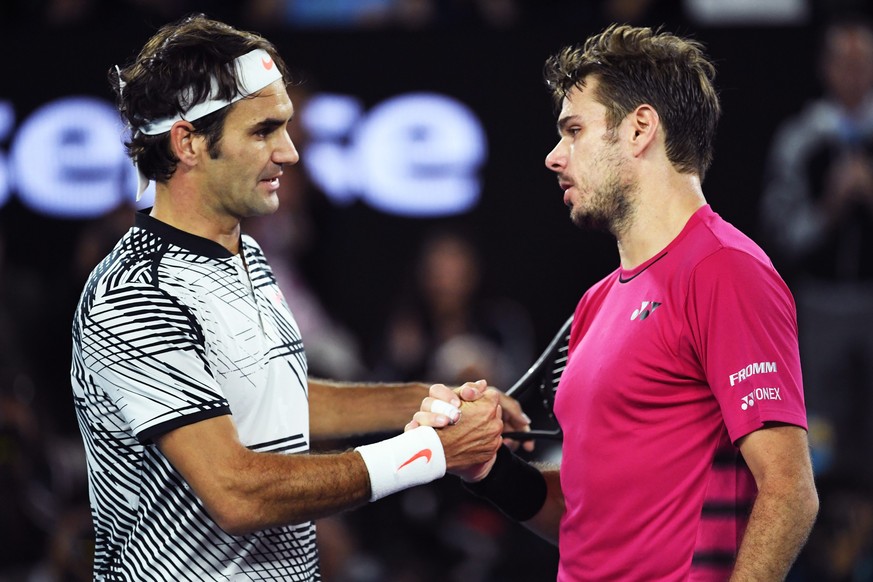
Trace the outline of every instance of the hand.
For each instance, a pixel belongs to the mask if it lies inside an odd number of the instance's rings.
[[[460,408],[463,400],[471,402],[480,398],[487,387],[487,382],[481,380],[477,382],[468,382],[454,390],[442,384],[433,384],[429,390],[429,396],[423,399],[420,409],[415,414],[412,421],[405,426],[404,432],[420,426],[430,426],[436,428],[441,428],[458,421],[460,417]]]
[[[496,459],[496,454],[502,443],[503,424],[501,407],[499,403],[499,392],[493,389],[487,389],[476,401],[461,403],[462,418],[455,424],[449,425],[437,431],[443,444],[446,460],[447,471],[457,475],[466,481],[479,481],[489,473]]]
[[[490,410],[492,406],[501,431],[496,436],[502,435],[504,414],[499,403],[503,395],[493,388],[489,389],[486,381],[469,382],[454,390],[442,384],[431,385],[429,396],[423,399],[420,409],[406,426],[404,430],[410,430],[420,426],[430,426],[441,429],[440,436],[445,441],[444,431],[454,430],[454,423],[460,423],[468,433],[477,430],[469,425],[475,422],[483,422],[479,416],[474,416],[473,420],[466,419],[468,412],[480,415],[483,406]],[[493,464],[497,448],[494,448],[490,455],[478,462],[473,463],[460,456],[454,463],[450,458],[451,453],[446,449],[447,468],[453,473],[468,481],[479,481],[487,475]],[[451,415],[451,409],[458,411],[457,415]],[[464,438],[482,438],[469,436]],[[471,441],[467,446],[474,446]],[[487,437],[481,441],[487,442]],[[501,440],[497,440],[498,447]],[[448,446],[444,441],[444,447]]]
[[[444,412],[440,412],[444,406],[436,403],[441,401],[455,408],[460,408],[461,401],[470,402],[480,399],[489,387],[484,379],[476,382],[469,382],[454,390],[442,384],[431,385],[428,398],[423,399],[420,410],[404,430],[408,430],[423,425],[438,428],[446,426],[456,421],[448,417]],[[513,398],[497,390],[502,411],[502,418],[507,432],[530,432],[530,419],[523,411],[519,403]],[[529,452],[534,450],[535,444],[533,440],[524,441],[523,445],[518,441],[510,439],[504,439],[504,444],[514,451],[520,447]]]
[[[502,392],[499,392],[499,399],[500,405],[503,411],[503,419],[505,427],[505,432],[529,432],[531,420],[523,411],[521,406],[518,401]],[[517,450],[520,445],[526,451],[530,452],[534,450],[535,444],[533,439],[521,442],[507,438],[503,442],[513,451]]]

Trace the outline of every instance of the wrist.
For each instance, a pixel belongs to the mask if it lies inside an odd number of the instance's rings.
[[[368,471],[371,488],[370,501],[375,501],[401,490],[427,483],[444,476],[446,469],[445,454],[439,437],[432,427],[421,426],[389,439],[354,449],[362,456]]]
[[[482,479],[477,482],[463,482],[464,487],[474,494],[489,501],[509,517],[517,521],[526,521],[537,515],[544,505],[547,497],[547,487],[545,479],[540,471],[512,453],[504,444],[498,451],[493,465],[489,473]]]

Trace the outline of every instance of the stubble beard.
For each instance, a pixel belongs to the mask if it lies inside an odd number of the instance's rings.
[[[608,232],[617,238],[629,230],[635,214],[637,185],[634,180],[623,179],[621,175],[626,174],[625,165],[622,161],[613,159],[610,164],[612,169],[604,182],[600,187],[593,191],[590,198],[586,204],[572,207],[571,218],[574,224],[580,228],[590,230]]]

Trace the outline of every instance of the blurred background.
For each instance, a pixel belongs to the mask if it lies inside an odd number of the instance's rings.
[[[0,288],[0,581],[90,580],[91,536],[83,453],[72,405],[69,378],[71,316],[86,276],[130,225],[135,207],[148,207],[150,193],[135,203],[135,175],[121,144],[122,128],[111,101],[106,70],[129,61],[158,26],[196,11],[260,33],[274,42],[296,75],[291,94],[297,111],[293,131],[303,161],[283,176],[280,212],[244,225],[264,247],[303,332],[312,374],[339,379],[459,381],[484,377],[504,388],[523,373],[569,314],[586,288],[618,266],[613,238],[573,228],[555,180],[542,161],[556,141],[554,108],[540,79],[546,57],[615,21],[660,27],[699,39],[716,63],[724,113],[704,192],[713,208],[767,249],[797,295],[802,326],[825,320],[838,328],[803,337],[803,359],[832,345],[846,360],[840,369],[810,370],[823,386],[810,387],[813,449],[823,502],[821,516],[792,580],[873,581],[873,495],[870,478],[873,414],[873,286],[873,220],[873,36],[863,32],[829,40],[824,28],[834,20],[859,26],[872,16],[870,2],[859,0],[3,0],[0,9]],[[446,480],[389,498],[318,525],[325,581],[331,582],[462,580],[473,581],[554,581],[558,552]],[[836,175],[846,176],[840,210],[816,220],[814,210],[826,203]],[[847,270],[806,268],[838,263],[837,236],[848,231],[854,264]],[[836,283],[838,291],[806,295],[810,281]],[[840,306],[838,315],[807,312],[803,304]],[[553,460],[561,450],[543,444],[530,457]],[[843,141],[821,128],[829,120],[852,136]],[[838,112],[820,123],[810,107]]]

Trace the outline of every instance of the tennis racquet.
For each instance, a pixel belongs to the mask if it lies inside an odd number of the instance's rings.
[[[516,381],[512,387],[507,390],[506,394],[515,398],[532,418],[532,424],[539,423],[539,417],[546,416],[543,420],[550,428],[533,428],[528,432],[505,432],[503,437],[518,440],[545,439],[560,441],[564,436],[555,418],[553,408],[559,381],[567,363],[572,316],[565,322],[544,351],[523,376]],[[543,408],[536,411],[532,410],[534,399],[538,399]]]

